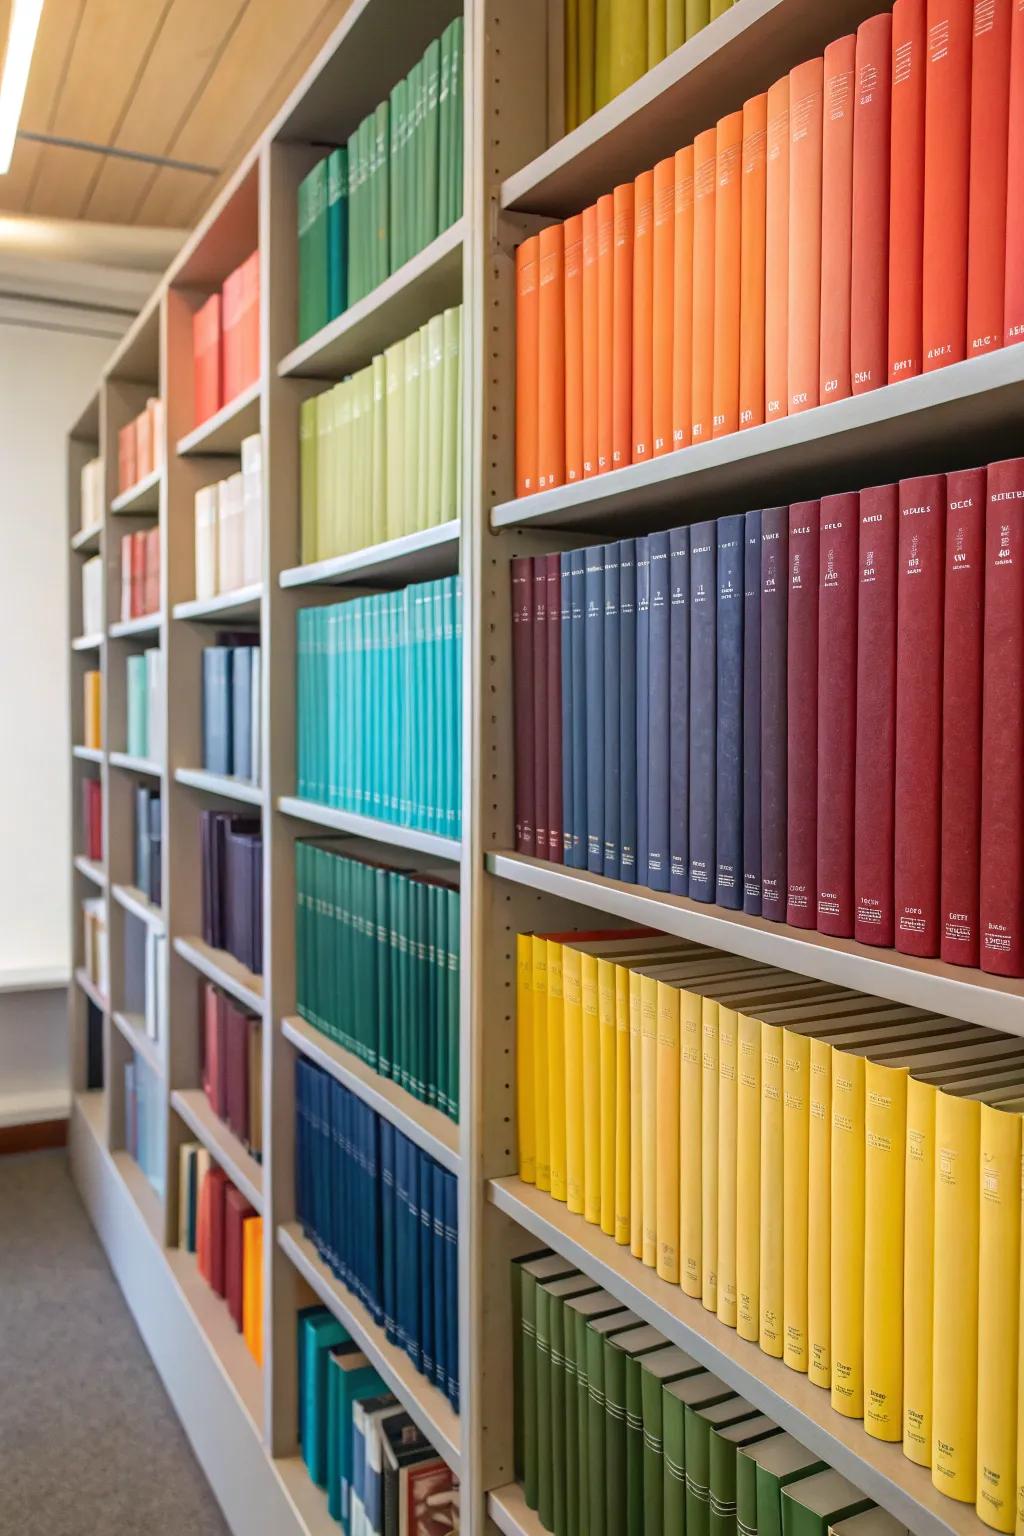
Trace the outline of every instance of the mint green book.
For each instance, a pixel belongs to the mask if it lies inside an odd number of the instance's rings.
[[[349,266],[348,293],[350,306],[363,296],[363,280],[364,212],[362,191],[364,174],[363,155],[364,136],[361,123],[347,141],[347,149],[349,172]]]
[[[625,1532],[629,1529],[628,1473],[627,1376],[631,1365],[639,1366],[639,1359],[663,1346],[665,1337],[652,1326],[629,1328],[625,1333],[606,1337],[604,1344],[605,1451],[605,1498],[606,1528],[608,1532]]]
[[[375,191],[375,272],[377,285],[385,280],[391,272],[390,239],[390,102],[386,100],[379,104],[374,115],[376,145],[377,179]]]
[[[397,270],[404,260],[404,223],[402,213],[401,142],[404,129],[407,87],[406,81],[402,79],[395,84],[390,95],[389,126],[389,250],[391,270]]]
[[[537,1510],[539,1468],[537,1400],[538,1386],[536,1321],[537,1317],[537,1291],[539,1286],[577,1273],[575,1268],[557,1255],[549,1254],[519,1264],[521,1335],[521,1361],[520,1376],[522,1387],[523,1490],[529,1508]]]
[[[348,171],[346,150],[343,146],[333,149],[328,158],[327,206],[328,320],[336,318],[347,309],[348,247]]]
[[[827,1536],[831,1527],[872,1507],[872,1502],[837,1472],[829,1469],[784,1486],[781,1490],[781,1512],[783,1536]]]
[[[438,100],[438,209],[437,230],[439,234],[448,228],[451,221],[450,204],[451,182],[451,113],[452,109],[451,86],[451,62],[452,34],[450,24],[442,34],[440,40],[440,54]]]
[[[738,1497],[737,1492],[737,1454],[740,1447],[755,1444],[781,1433],[780,1427],[764,1415],[756,1416],[730,1425],[712,1428],[709,1443],[709,1529],[712,1536],[737,1536]]]
[[[702,1368],[690,1356],[676,1346],[667,1346],[643,1358],[640,1364],[640,1385],[643,1449],[643,1484],[644,1536],[663,1536],[663,1479],[662,1390],[666,1383],[702,1373]]]
[[[364,295],[370,293],[376,285],[376,210],[378,155],[375,115],[372,111],[363,122],[365,176],[363,190],[364,272]]]
[[[438,218],[439,206],[439,103],[441,56],[441,39],[435,39],[428,47],[424,55],[425,83],[424,142],[423,155],[424,183],[424,212],[423,245],[428,244],[437,237],[439,230]]]
[[[461,362],[461,306],[445,310],[442,320],[443,339],[441,449],[441,480],[437,522],[445,523],[458,517],[457,481],[460,470],[458,450],[459,422],[459,377]]]
[[[685,1411],[687,1407],[704,1407],[735,1398],[735,1394],[718,1378],[709,1372],[701,1371],[664,1384],[662,1389],[663,1487],[663,1515],[665,1531],[682,1532],[687,1530]]]
[[[593,1320],[586,1327],[587,1421],[589,1503],[589,1536],[615,1536],[615,1527],[607,1523],[607,1412],[605,1392],[605,1340],[608,1336],[642,1327],[641,1320],[627,1308],[620,1312]]]
[[[565,1301],[575,1295],[588,1293],[596,1289],[595,1284],[580,1273],[537,1286],[536,1294],[537,1418],[538,1466],[538,1515],[545,1528],[553,1531],[555,1516],[555,1461],[554,1448],[555,1420],[554,1405],[556,1394],[560,1399],[564,1413],[564,1351],[562,1347],[561,1308]],[[559,1334],[558,1365],[552,1358],[552,1303],[557,1305],[559,1312]],[[555,1384],[556,1375],[559,1383],[557,1390]]]
[[[451,63],[452,77],[451,87],[452,99],[451,128],[452,144],[450,173],[451,181],[450,214],[452,223],[461,218],[463,210],[464,106],[464,66],[463,49],[464,27],[462,17],[456,17],[450,25],[452,36]]]
[[[790,1483],[814,1475],[825,1467],[824,1463],[788,1434],[782,1434],[744,1452],[755,1464],[757,1522],[758,1536],[782,1536],[781,1490]]]
[[[684,1410],[684,1446],[686,1501],[686,1529],[690,1536],[709,1536],[710,1516],[710,1436],[713,1429],[752,1419],[757,1411],[740,1397],[700,1408],[688,1407]]]
[[[610,1318],[623,1325],[633,1317],[632,1313],[620,1307],[610,1295],[602,1291],[570,1301],[566,1308],[566,1349],[572,1351],[576,1376],[576,1455],[574,1466],[570,1449],[567,1453],[567,1524],[574,1536],[589,1536],[591,1516],[590,1443],[590,1406],[588,1338],[590,1324]],[[570,1321],[574,1332],[571,1342],[568,1336]],[[603,1513],[603,1480],[601,1486],[601,1507]]]

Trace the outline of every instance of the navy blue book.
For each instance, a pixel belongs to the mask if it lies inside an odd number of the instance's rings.
[[[604,755],[603,874],[610,878],[618,879],[621,863],[620,830],[620,744],[619,735],[620,713],[619,681],[620,663],[620,619],[619,614],[620,582],[619,543],[609,543],[604,548],[604,655],[603,678]]]
[[[671,588],[668,532],[649,535],[648,708],[648,831],[647,884],[652,889],[666,892],[669,888],[670,627],[670,596]]]
[[[761,512],[751,511],[745,514],[743,708],[743,911],[760,916],[761,909]]]
[[[689,651],[690,543],[688,526],[669,531],[670,616],[669,709],[669,891],[679,895],[688,895],[689,834]]]
[[[380,1124],[381,1206],[381,1237],[382,1295],[385,1335],[390,1343],[396,1342],[395,1309],[395,1200],[394,1177],[395,1129],[391,1123],[382,1119]]]
[[[408,1267],[409,1275],[407,1285],[407,1354],[418,1371],[422,1369],[420,1304],[422,1291],[419,1236],[420,1226],[420,1172],[418,1148],[406,1139],[406,1154],[408,1174],[408,1192],[406,1233],[407,1244],[402,1251],[403,1261]]]
[[[224,646],[207,646],[203,652],[203,767],[210,772],[227,775],[232,773],[231,703],[231,648]]]
[[[572,867],[585,870],[588,866],[587,783],[586,657],[585,632],[586,594],[585,589],[585,554],[583,550],[573,550],[570,555],[570,581],[572,648],[571,712],[571,733],[567,739],[571,744],[572,780],[572,857],[565,860]],[[567,750],[563,743],[563,761]]]
[[[433,1161],[418,1148],[414,1148],[419,1170],[420,1212],[420,1226],[419,1241],[420,1251],[421,1303],[420,1307],[421,1329],[421,1370],[429,1379],[434,1380],[437,1345],[434,1334],[433,1263]]]
[[[379,1134],[382,1122],[375,1112],[363,1105],[364,1120],[366,1129],[367,1163],[367,1235],[366,1239],[368,1263],[367,1284],[371,1300],[370,1311],[378,1326],[384,1326],[383,1281],[381,1265],[381,1227]]]
[[[445,1288],[447,1307],[446,1351],[447,1369],[447,1393],[455,1412],[459,1411],[459,1385],[460,1381],[458,1337],[458,1192],[456,1177],[445,1170],[444,1174],[445,1194],[444,1224],[445,1228]]]
[[[405,1353],[411,1353],[409,1334],[409,1303],[411,1261],[409,1251],[409,1157],[410,1145],[404,1136],[396,1130],[394,1151],[395,1156],[396,1280],[396,1310],[397,1342]]]
[[[251,706],[253,647],[238,647],[231,650],[231,705],[232,775],[248,780],[254,776],[251,756]]]
[[[718,581],[716,627],[716,839],[716,903],[735,910],[743,906],[743,642],[745,546],[745,519],[743,513],[719,519],[716,524]]]
[[[444,1392],[447,1387],[449,1341],[447,1335],[445,1298],[446,1291],[444,1217],[444,1171],[437,1163],[431,1162],[431,1173],[433,1217],[431,1249],[435,1363],[434,1382]]]
[[[585,664],[586,764],[587,870],[601,875],[604,869],[604,620],[605,603],[604,547],[596,546],[585,551]]]
[[[637,625],[636,632],[636,731],[637,817],[636,840],[637,846],[636,883],[646,886],[648,881],[647,858],[649,843],[648,809],[649,651],[650,583],[649,539],[645,536],[635,540]]]
[[[696,524],[691,529],[690,558],[690,744],[689,897],[713,903],[716,890],[715,815],[716,729],[716,633],[717,541],[715,521]]]
[[[570,553],[564,552],[559,555],[560,587],[560,658],[561,680],[561,738],[563,862],[572,867],[573,831],[572,681],[571,569]]]
[[[761,526],[761,915],[775,921],[785,921],[787,904],[788,770],[788,703],[787,674],[789,562],[788,553],[788,507],[778,507],[762,511]]]
[[[625,882],[636,883],[637,773],[636,736],[636,635],[637,631],[635,539],[624,539],[619,542],[619,831],[620,850],[619,878]]]

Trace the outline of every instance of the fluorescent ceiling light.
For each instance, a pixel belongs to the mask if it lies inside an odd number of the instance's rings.
[[[13,0],[9,32],[0,88],[0,175],[8,174],[10,167],[44,0]]]

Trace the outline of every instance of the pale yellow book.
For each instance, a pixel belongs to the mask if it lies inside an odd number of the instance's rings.
[[[517,934],[516,1050],[518,1168],[520,1179],[531,1184],[536,1182],[535,1087],[533,1021],[532,938],[529,934]]]
[[[535,1139],[536,1169],[536,1184],[538,1189],[549,1192],[551,1187],[550,1143],[548,1096],[550,1078],[547,1035],[547,940],[536,934],[531,936],[533,997]]]
[[[935,1117],[936,1091],[932,1085],[910,1077],[907,1088],[907,1121],[905,1174],[903,1394],[903,1450],[906,1457],[920,1466],[931,1466],[935,1175]]]
[[[442,471],[440,521],[450,521],[458,516],[457,479],[460,467],[458,453],[458,420],[459,384],[462,308],[458,306],[445,311],[443,318],[444,336],[444,355]]]
[[[703,1138],[702,1117],[702,998],[697,994],[684,991],[681,998],[680,1031],[680,1200],[679,1244],[680,1248],[680,1286],[691,1297],[701,1297],[703,1293],[702,1238],[702,1153]]]
[[[742,1338],[756,1343],[759,1335],[761,1055],[761,1022],[740,1012],[737,1025],[736,1196],[736,1253],[737,1331]]]
[[[360,453],[363,478],[359,510],[359,520],[353,548],[359,549],[368,547],[375,543],[374,528],[377,521],[375,475],[376,470],[375,427],[376,372],[375,359],[358,374],[361,384],[362,393],[361,402],[362,407]]]
[[[808,1366],[807,1321],[808,1238],[808,1161],[810,1042],[808,1038],[784,1028],[782,1032],[783,1070],[783,1359],[791,1369],[806,1373]]]
[[[869,1060],[865,1064],[865,1116],[864,1341],[864,1416],[866,1433],[880,1440],[898,1442],[903,1438],[903,1266],[906,1117],[908,1073],[905,1067]]]
[[[783,1326],[784,1291],[783,1272],[783,1045],[781,1027],[764,1023],[761,1028],[761,1135],[760,1152],[761,1206],[759,1299],[760,1303],[759,1343],[763,1352],[775,1358],[783,1358]]]
[[[701,1187],[702,1191],[701,1222],[702,1301],[706,1309],[716,1312],[718,1295],[718,1198],[719,1008],[717,1000],[704,996],[702,1007]]]
[[[404,342],[399,341],[385,351],[386,387],[386,539],[392,540],[401,536],[406,530],[404,526],[405,508],[405,462],[404,445],[405,423],[405,355]]]
[[[566,1196],[568,1210],[581,1215],[584,1209],[584,1129],[583,1036],[581,954],[570,945],[564,945],[562,958],[563,1010],[565,1080]]]
[[[333,391],[329,390],[316,397],[316,443],[317,531],[315,541],[319,559],[329,558],[338,552],[334,546],[331,519],[333,508]]]
[[[983,1522],[999,1532],[1012,1533],[1015,1524],[1016,1494],[1018,1363],[1019,1346],[1021,1207],[1021,1114],[982,1103],[980,1113],[979,1307],[978,1320],[977,1513]]]
[[[655,1077],[656,1117],[656,1144],[653,1170],[656,1219],[656,1266],[658,1275],[674,1284],[679,1284],[679,1114],[681,993],[675,986],[658,981],[657,986],[657,1031]]]
[[[547,965],[547,995],[546,1018],[547,1054],[549,1074],[548,1095],[550,1185],[552,1197],[565,1202],[567,1196],[567,1182],[564,1007],[563,1000],[563,947],[560,942],[548,939],[546,943]]]
[[[427,496],[427,526],[434,526],[442,522],[442,512],[444,412],[444,364],[445,358],[444,315],[438,314],[431,317],[427,326],[428,367],[427,386],[428,407],[427,418],[427,455],[424,465],[428,479]]]
[[[935,1183],[933,1315],[932,1480],[935,1487],[953,1498],[974,1503],[977,1495],[978,1281],[979,1246],[980,1104],[939,1090],[935,1103]]]
[[[365,448],[365,422],[364,418],[365,390],[364,370],[360,370],[347,382],[348,403],[342,409],[346,418],[342,433],[345,448],[343,473],[346,484],[343,492],[337,499],[337,507],[342,518],[343,540],[341,547],[347,553],[360,547],[369,472],[369,462]]]
[[[863,1418],[863,1277],[864,1251],[864,1058],[834,1048],[832,1055],[831,1222],[831,1352],[831,1400],[833,1408],[848,1418]]]
[[[420,334],[418,330],[404,340],[405,370],[405,394],[404,431],[405,441],[403,534],[419,530],[419,488],[423,479],[420,456],[420,414],[421,400],[420,377]]]
[[[597,963],[600,1054],[600,1114],[601,1136],[600,1159],[600,1224],[603,1232],[613,1237],[615,1232],[616,1164],[616,1117],[617,1101],[616,1078],[617,1042],[616,998],[614,965],[609,959],[599,958]]]
[[[430,481],[429,466],[431,421],[430,396],[430,345],[429,323],[421,327],[419,332],[420,354],[419,374],[420,406],[418,421],[419,433],[419,472],[417,480],[417,527],[422,529],[430,526]]]
[[[615,967],[615,1005],[616,1039],[615,1082],[616,1086],[615,1121],[615,1240],[622,1245],[630,1244],[631,1146],[630,1013],[630,969],[625,965],[618,963]]]
[[[373,359],[372,464],[372,511],[370,527],[368,531],[368,543],[372,545],[386,542],[388,537],[387,524],[387,431],[386,402],[387,380],[386,361],[383,354],[378,354]]]
[[[358,441],[358,406],[360,386],[358,378],[351,378],[337,386],[333,393],[332,408],[334,419],[333,433],[335,446],[332,461],[329,517],[330,539],[336,553],[351,552],[356,546],[356,525],[360,478],[361,453]]]
[[[581,958],[581,983],[583,1026],[583,1123],[584,1145],[584,1214],[587,1221],[599,1225],[601,1214],[601,1064],[597,969],[596,957],[583,951]]]
[[[737,1114],[738,1012],[721,1003],[718,1010],[718,1114],[717,1315],[720,1321],[732,1328],[737,1327]]]
[[[629,1242],[631,1255],[642,1261],[643,1249],[643,1162],[642,1158],[643,1118],[641,1061],[642,1057],[642,979],[638,971],[631,969],[629,979],[630,1042],[629,1046],[630,1076],[630,1185]]]
[[[810,1069],[808,1155],[808,1263],[807,1308],[808,1375],[812,1383],[826,1390],[831,1386],[831,1048],[828,1040],[812,1038],[810,1042]]]
[[[300,407],[300,558],[303,564],[313,563],[320,558],[317,539],[318,499],[317,482],[317,419],[318,409],[316,396],[304,400]],[[217,589],[215,572],[211,592],[197,590],[197,596],[213,595]],[[199,497],[201,492],[196,493],[197,524],[199,519]]]

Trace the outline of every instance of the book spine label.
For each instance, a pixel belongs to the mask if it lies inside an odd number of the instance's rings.
[[[548,858],[548,743],[547,738],[548,698],[547,582],[545,559],[540,557],[533,560],[533,605],[533,734],[534,828],[537,858]]]
[[[707,522],[691,527],[690,576],[690,701],[689,898],[711,903],[715,896],[715,880],[716,650],[717,547],[715,522]]]
[[[717,521],[716,698],[716,782],[715,807],[716,903],[735,910],[743,906],[743,687],[745,516],[738,514]]]
[[[788,507],[766,509],[762,514],[761,541],[761,853],[762,914],[774,921],[785,921],[787,896],[787,689],[788,617]]]
[[[824,57],[824,95],[823,106],[821,292],[829,297],[820,315],[819,399],[823,403],[848,397],[851,392],[851,296],[852,212],[856,61],[857,39],[849,34],[828,45]]]
[[[821,933],[852,937],[854,922],[854,802],[855,794],[859,498],[855,492],[823,498],[821,505],[819,551],[818,671],[817,926]]]
[[[896,699],[896,643],[899,510],[897,485],[886,485],[861,492],[858,570],[858,597],[855,788],[854,797],[854,938],[863,943],[890,947],[894,934],[893,897],[893,835]]]
[[[560,558],[557,553],[550,553],[545,557],[546,573],[547,611],[546,626],[548,647],[547,681],[547,769],[548,857],[552,862],[563,863],[563,807],[562,662],[561,649],[562,615]]]
[[[599,546],[585,551],[585,607],[586,759],[587,868],[593,873],[603,873],[604,827],[604,620],[605,601],[604,580],[604,549]]]
[[[690,565],[689,528],[683,527],[669,532],[670,615],[669,624],[670,659],[669,664],[669,717],[672,725],[669,734],[669,850],[670,860],[669,889],[673,894],[686,895],[688,890],[689,844],[689,629]]]
[[[756,511],[745,514],[744,557],[743,697],[743,910],[752,915],[761,914],[761,513]]]
[[[667,533],[649,535],[650,587],[648,686],[648,833],[647,882],[650,888],[662,891],[669,890],[669,779],[670,599],[669,538]]]
[[[787,707],[787,768],[788,790],[787,886],[786,921],[797,927],[814,927],[817,886],[817,724],[819,503],[815,502],[794,503],[789,509],[789,585]]]
[[[620,636],[619,599],[620,577],[618,544],[604,546],[604,604],[603,637],[604,657],[601,683],[604,691],[603,714],[604,737],[602,873],[609,878],[618,878],[621,865],[621,851],[619,817],[620,793],[619,736],[619,660]]]
[[[637,733],[636,673],[637,655],[636,554],[634,540],[626,539],[619,542],[619,696],[618,700],[619,756],[618,770],[620,863],[619,878],[628,882],[636,881],[637,771]]]
[[[819,56],[795,67],[790,73],[790,153],[788,359],[788,408],[790,414],[811,408],[819,404],[819,355],[821,291],[823,82],[824,62]]]
[[[968,234],[971,98],[971,7],[967,0],[930,0],[927,7],[926,104],[922,300],[922,344],[924,372],[964,359],[966,352],[967,262]]]
[[[967,356],[976,356],[1003,345],[1007,207],[1007,168],[1011,50],[1012,0],[974,0],[971,74],[967,306]]]
[[[922,369],[922,297],[924,180],[925,174],[926,0],[897,0],[893,10],[892,47],[889,253],[888,382],[918,375]]]

